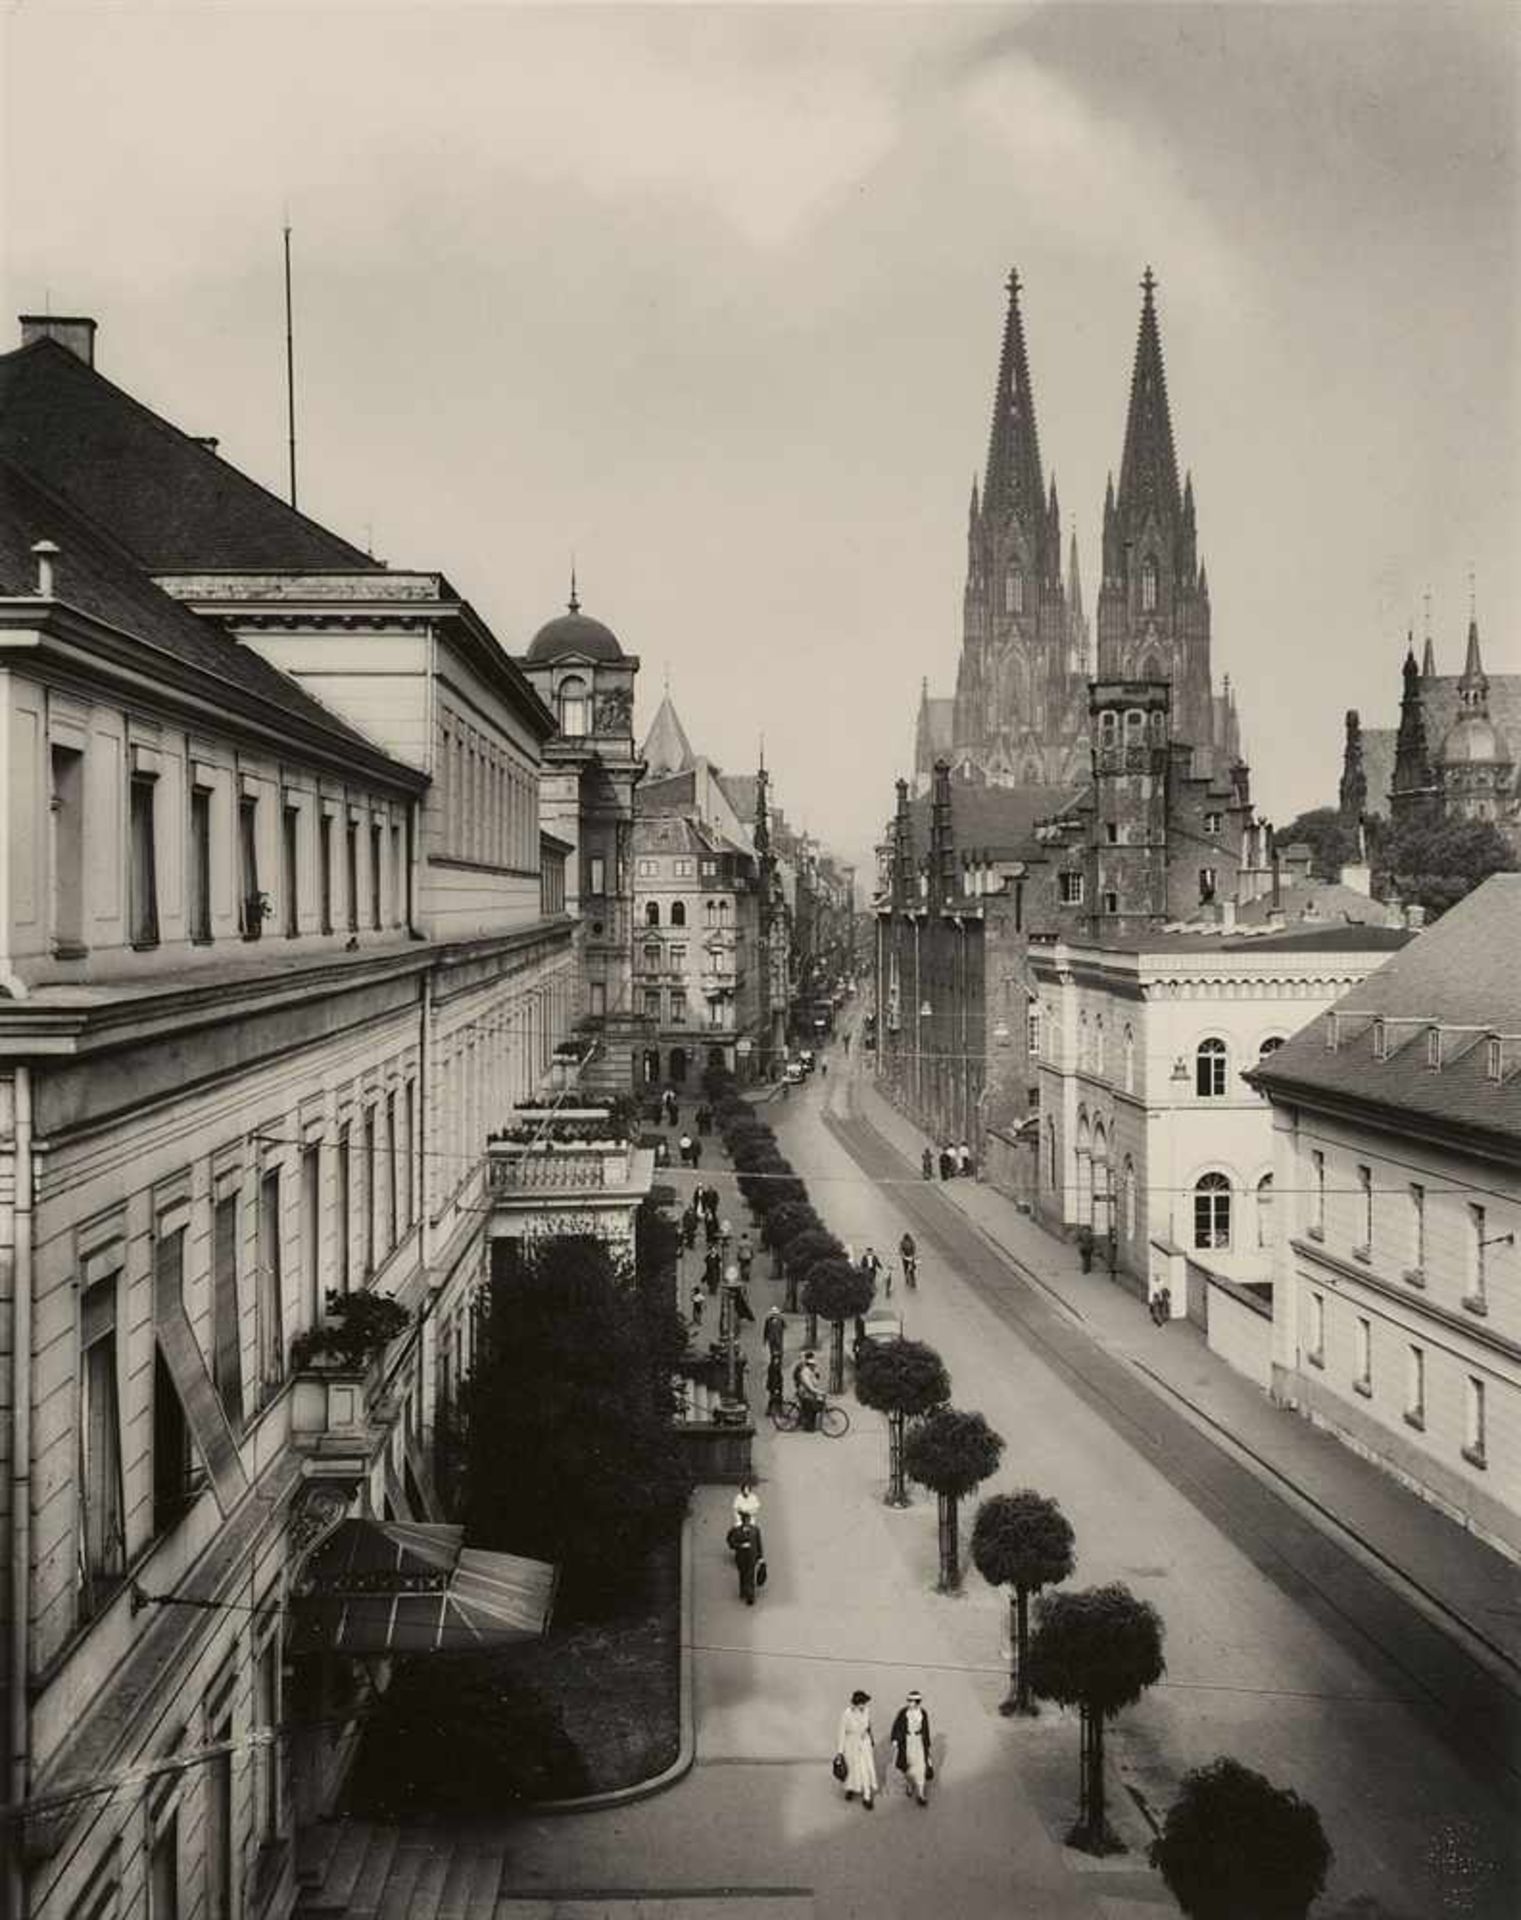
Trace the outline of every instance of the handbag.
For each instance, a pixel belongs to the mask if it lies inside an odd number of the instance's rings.
[[[740,1527],[736,1524],[729,1529],[726,1535],[726,1544],[731,1552],[735,1551],[739,1545]]]
[[[754,1578],[756,1587],[760,1588],[766,1585],[768,1574],[767,1564],[765,1558],[760,1558],[756,1565]]]
[[[842,1782],[848,1777],[848,1767],[843,1753],[836,1753],[832,1761],[832,1771],[835,1779]]]

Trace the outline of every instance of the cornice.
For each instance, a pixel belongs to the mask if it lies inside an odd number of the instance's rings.
[[[1297,1256],[1326,1270],[1335,1279],[1346,1279],[1405,1308],[1415,1319],[1431,1321],[1511,1361],[1521,1363],[1521,1345],[1471,1316],[1459,1314],[1406,1287],[1388,1281],[1370,1267],[1343,1259],[1316,1241],[1292,1237],[1289,1244]]]

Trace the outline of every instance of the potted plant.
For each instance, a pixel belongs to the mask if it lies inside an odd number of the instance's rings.
[[[329,1321],[298,1334],[292,1346],[293,1367],[299,1372],[326,1361],[338,1367],[360,1370],[411,1325],[411,1314],[391,1296],[368,1291],[327,1294]]]

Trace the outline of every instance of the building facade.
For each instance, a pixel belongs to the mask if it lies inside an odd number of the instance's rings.
[[[985,472],[971,494],[961,648],[954,701],[933,698],[925,681],[915,727],[913,788],[926,793],[942,756],[961,776],[1002,785],[1072,785],[1086,778],[1090,747],[1089,679],[1166,681],[1170,685],[1175,737],[1190,744],[1195,771],[1225,776],[1242,754],[1230,685],[1216,693],[1211,667],[1211,614],[1207,575],[1199,554],[1191,476],[1179,483],[1152,275],[1147,271],[1117,489],[1110,479],[1102,512],[1102,576],[1096,614],[1096,662],[1084,616],[1075,536],[1064,576],[1060,514],[1054,478],[1045,485],[1017,276],[1011,275]]]
[[[1514,959],[1521,942],[1521,875],[1493,876],[1260,1067],[1252,1080],[1272,1103],[1276,1180],[1285,1198],[1275,1263],[1272,1387],[1276,1398],[1332,1432],[1513,1556],[1521,1559],[1521,1004]]]
[[[0,363],[0,669],[8,815],[0,895],[5,1000],[0,1001],[0,1312],[4,1313],[4,1640],[13,1826],[6,1852],[12,1914],[282,1914],[294,1899],[292,1831],[332,1802],[367,1681],[353,1662],[295,1646],[301,1570],[312,1547],[344,1515],[425,1522],[439,1517],[432,1452],[435,1421],[470,1367],[473,1306],[490,1236],[485,1137],[500,1116],[547,1084],[579,1003],[560,843],[539,827],[540,758],[556,722],[465,600],[439,574],[392,572],[286,506],[96,372],[93,323],[47,320]],[[378,1299],[394,1322],[346,1375],[314,1365],[318,1337]]]

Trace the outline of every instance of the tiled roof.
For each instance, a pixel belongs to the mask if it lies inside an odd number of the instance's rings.
[[[0,357],[0,453],[110,533],[151,572],[351,570],[378,568],[379,563],[300,513],[203,445],[141,404],[55,341],[44,338]]]
[[[1383,903],[1352,887],[1336,882],[1311,881],[1282,886],[1276,910],[1270,895],[1266,895],[1240,906],[1237,915],[1238,924],[1245,926],[1266,925],[1272,912],[1281,911],[1286,924],[1307,922],[1380,926],[1392,924],[1391,910]]]
[[[951,784],[953,841],[958,854],[975,852],[1014,857],[1037,850],[1034,830],[1037,823],[1065,811],[1078,798],[1079,789],[1045,785],[1000,787],[953,780]],[[928,852],[932,797],[929,793],[911,801],[909,810],[916,854]]]
[[[1373,925],[1325,924],[1301,922],[1263,933],[1214,932],[1204,926],[1142,932],[1087,941],[1074,938],[1070,944],[1147,954],[1221,953],[1246,957],[1257,954],[1391,952],[1407,944],[1413,936],[1402,928]]]
[[[667,691],[663,698],[639,752],[652,776],[683,772],[693,767],[695,756],[689,740]]]
[[[637,819],[667,813],[680,813],[696,805],[696,775],[694,771],[642,780],[635,790],[634,806]]]
[[[102,531],[5,460],[0,460],[0,596],[31,596],[35,591],[37,563],[29,548],[44,538],[61,548],[54,565],[57,600],[122,631],[129,640],[223,686],[235,687],[272,710],[271,715],[320,731],[345,758],[361,756],[378,771],[405,778],[408,786],[417,787],[420,776],[389,759],[375,743],[346,723],[292,679],[160,590],[139,564]]]
[[[1285,1044],[1258,1072],[1265,1087],[1283,1097],[1319,1091],[1372,1103],[1428,1121],[1447,1122],[1502,1133],[1521,1143],[1521,1038],[1502,1048],[1503,1079],[1490,1079],[1486,1032],[1521,1037],[1521,873],[1494,874],[1338,1003],[1337,1047],[1328,1047],[1326,1021],[1317,1020]],[[1429,1065],[1427,1031],[1433,1024],[1445,1029],[1440,1068]],[[1385,1020],[1386,1058],[1376,1058],[1373,1015]]]

